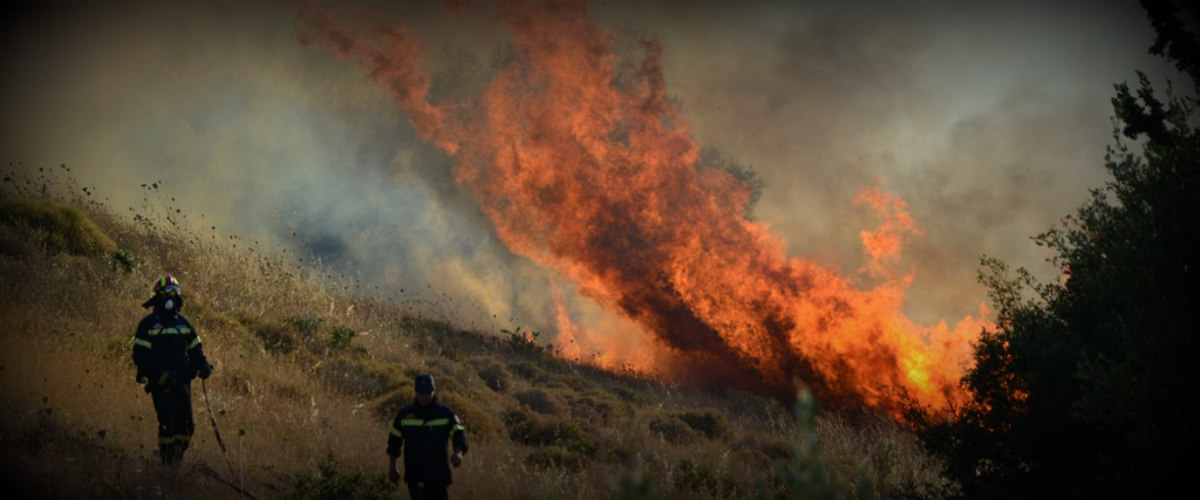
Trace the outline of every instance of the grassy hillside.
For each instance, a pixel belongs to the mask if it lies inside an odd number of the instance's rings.
[[[304,267],[294,256],[187,221],[155,184],[148,185],[143,208],[120,213],[95,200],[97,195],[51,173],[33,179],[6,172],[0,191],[0,440],[7,490],[64,498],[244,498],[237,487],[263,498],[376,497],[396,493],[383,484],[385,439],[394,411],[411,399],[411,376],[424,371],[436,375],[441,399],[460,413],[472,447],[450,490],[454,498],[780,497],[853,490],[885,497],[943,497],[954,488],[912,434],[884,418],[822,414],[810,423],[810,405],[798,414],[774,400],[745,392],[710,390],[604,371],[558,359],[518,329],[498,335],[464,330],[450,318],[431,319],[402,298],[379,298],[357,281]],[[207,389],[228,453],[218,448],[199,382],[193,384],[197,434],[182,467],[175,471],[158,466],[154,415],[149,396],[136,384],[130,356],[132,336],[153,279],[163,272],[172,272],[184,283],[185,313],[199,331],[216,370]]]

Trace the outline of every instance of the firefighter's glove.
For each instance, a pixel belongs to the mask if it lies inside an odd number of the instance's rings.
[[[460,451],[456,450],[450,458],[451,464],[456,468],[460,466],[462,462],[462,454]]]
[[[393,465],[389,467],[388,476],[388,480],[395,485],[399,485],[401,477],[400,473],[398,472],[393,463]]]
[[[214,369],[213,365],[209,364],[210,363],[206,363],[198,369],[198,374],[199,378],[203,379],[207,379],[212,374]]]

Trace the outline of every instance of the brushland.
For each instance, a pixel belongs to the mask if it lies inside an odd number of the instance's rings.
[[[521,327],[495,332],[467,331],[439,311],[453,310],[453,304],[386,296],[354,279],[326,273],[294,256],[189,221],[157,183],[146,185],[144,206],[121,214],[99,201],[96,193],[75,184],[64,164],[30,178],[6,172],[0,190],[0,433],[5,481],[10,491],[65,498],[246,498],[242,490],[260,498],[386,498],[397,494],[385,480],[385,441],[394,412],[412,399],[411,377],[425,371],[437,377],[440,399],[458,411],[472,446],[450,492],[458,498],[783,498],[800,496],[943,497],[956,492],[941,463],[923,449],[915,435],[884,417],[816,412],[816,403],[803,396],[795,409],[761,395],[646,379],[631,373],[613,373],[560,358]],[[192,383],[196,434],[181,468],[162,468],[156,455],[156,421],[149,396],[136,384],[130,356],[134,331],[152,280],[166,271],[184,283],[185,313],[198,330],[216,373],[207,382],[212,411],[228,450],[218,448],[199,380]]]

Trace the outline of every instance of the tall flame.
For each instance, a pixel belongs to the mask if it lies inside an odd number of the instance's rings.
[[[963,397],[957,383],[969,358],[969,346],[986,320],[967,317],[954,326],[922,326],[907,320],[901,310],[910,276],[888,278],[904,237],[917,230],[901,199],[878,190],[867,190],[857,199],[885,216],[881,228],[860,234],[870,258],[866,269],[883,283],[864,291],[830,270],[786,254],[783,240],[746,216],[755,188],[724,169],[703,166],[687,122],[667,98],[659,44],[646,41],[639,69],[621,73],[612,50],[614,38],[591,22],[585,4],[570,0],[534,4],[505,0],[500,2],[500,23],[513,34],[514,53],[477,98],[460,102],[430,103],[430,78],[422,69],[417,39],[403,27],[385,26],[366,37],[317,9],[304,9],[304,41],[326,45],[340,57],[356,62],[404,108],[418,133],[456,159],[455,174],[460,184],[471,190],[508,248],[562,274],[593,300],[628,317],[675,352],[680,368],[714,377],[739,377],[737,382],[787,392],[798,377],[833,398],[896,412],[906,395],[922,405],[941,410]],[[560,330],[573,341],[579,332],[562,311],[560,292],[556,292]]]

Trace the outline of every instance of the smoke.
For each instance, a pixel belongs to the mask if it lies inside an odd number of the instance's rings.
[[[128,4],[118,8],[70,4],[46,5],[5,15],[2,152],[29,168],[66,162],[119,209],[139,204],[141,183],[160,181],[199,225],[294,249],[324,266],[432,299],[450,296],[453,319],[495,330],[519,325],[562,334],[556,344],[609,366],[665,364],[667,357],[642,332],[661,331],[675,347],[700,351],[720,339],[713,334],[685,335],[687,320],[662,315],[649,328],[635,306],[607,303],[591,281],[536,253],[551,227],[513,255],[514,236],[503,236],[467,169],[456,169],[462,131],[436,128],[474,123],[472,99],[481,99],[496,76],[521,56],[515,36],[527,5],[509,2],[455,13],[434,5],[334,5],[327,21],[354,27],[341,39],[315,40],[310,17],[298,32],[347,56],[371,50],[339,43],[391,40],[384,62],[358,61],[367,71],[297,42],[296,12],[274,4]],[[900,305],[915,322],[925,324],[976,313],[984,295],[974,280],[978,257],[985,253],[1037,269],[1043,257],[1025,238],[1050,226],[1104,179],[1100,161],[1109,136],[1110,83],[1129,79],[1135,67],[1155,71],[1161,66],[1142,57],[1151,37],[1136,6],[1059,4],[1039,6],[818,6],[622,3],[594,7],[595,27],[614,51],[594,50],[596,58],[612,57],[623,91],[638,83],[646,38],[662,74],[656,102],[674,109],[684,137],[698,147],[714,147],[710,169],[746,174],[751,166],[758,177],[733,175],[738,208],[777,237],[780,253],[849,276],[875,261],[863,250],[862,231],[882,231],[888,217],[854,198],[872,187],[899,196],[919,232],[901,232],[908,245],[888,266],[906,282],[876,275],[850,278],[863,290],[879,285],[908,287]],[[370,32],[377,23],[391,27],[391,33]],[[565,108],[586,104],[584,99],[559,104]],[[433,104],[464,102],[458,109]],[[423,74],[429,81],[402,81]]]
[[[886,217],[884,227],[862,235],[874,263],[870,270],[886,282],[872,290],[855,290],[844,278],[804,260],[785,257],[782,242],[746,215],[761,186],[736,165],[715,169],[702,158],[678,109],[668,98],[659,43],[644,42],[640,56],[628,63],[613,51],[613,35],[594,24],[585,5],[575,2],[540,4],[501,2],[498,22],[512,34],[512,49],[478,98],[436,103],[429,100],[432,79],[423,67],[419,41],[403,24],[384,23],[365,31],[318,8],[304,8],[301,40],[326,47],[341,58],[356,64],[405,111],[418,134],[456,160],[453,169],[460,184],[471,191],[507,249],[562,274],[590,298],[642,326],[677,358],[706,371],[674,367],[690,376],[703,374],[786,392],[795,376],[816,384],[820,391],[868,405],[897,409],[900,393],[910,393],[922,403],[941,408],[953,401],[968,343],[978,333],[979,321],[967,317],[952,330],[916,326],[898,312],[908,280],[886,277],[881,262],[899,255],[899,233],[913,230],[902,202],[870,190],[861,197]],[[573,343],[577,334],[556,292],[559,337]],[[601,353],[618,344],[606,337],[595,344]],[[650,371],[660,365],[647,363],[636,368]]]
[[[1088,189],[1104,183],[1103,153],[1110,139],[1112,83],[1132,80],[1136,68],[1161,77],[1175,73],[1145,52],[1154,35],[1136,2],[1025,2],[922,3],[850,2],[782,5],[755,8],[708,3],[682,10],[672,3],[631,6],[597,16],[614,26],[625,19],[665,40],[665,69],[671,92],[681,100],[697,141],[754,167],[767,182],[754,214],[787,241],[789,255],[815,259],[825,265],[851,272],[862,264],[858,229],[872,227],[871,213],[851,202],[863,187],[877,186],[902,196],[923,233],[912,239],[904,260],[917,274],[906,307],[912,318],[926,323],[976,310],[982,291],[974,280],[979,257],[987,253],[1051,278],[1057,274],[1044,263],[1046,255],[1027,239],[1046,230],[1086,198]]]
[[[334,273],[343,273],[420,302],[430,303],[452,319],[487,329],[512,328],[515,321],[534,322],[549,308],[548,276],[505,250],[466,194],[456,189],[447,158],[417,137],[408,121],[383,92],[333,58],[302,47],[296,40],[294,13],[274,4],[222,5],[173,3],[168,5],[126,4],[118,7],[71,3],[40,5],[5,18],[14,43],[6,44],[3,137],[6,162],[21,162],[26,168],[67,163],[84,186],[96,187],[118,211],[142,209],[142,184],[158,182],[200,229],[215,225],[219,232],[286,248]],[[544,329],[549,322],[527,324]]]

